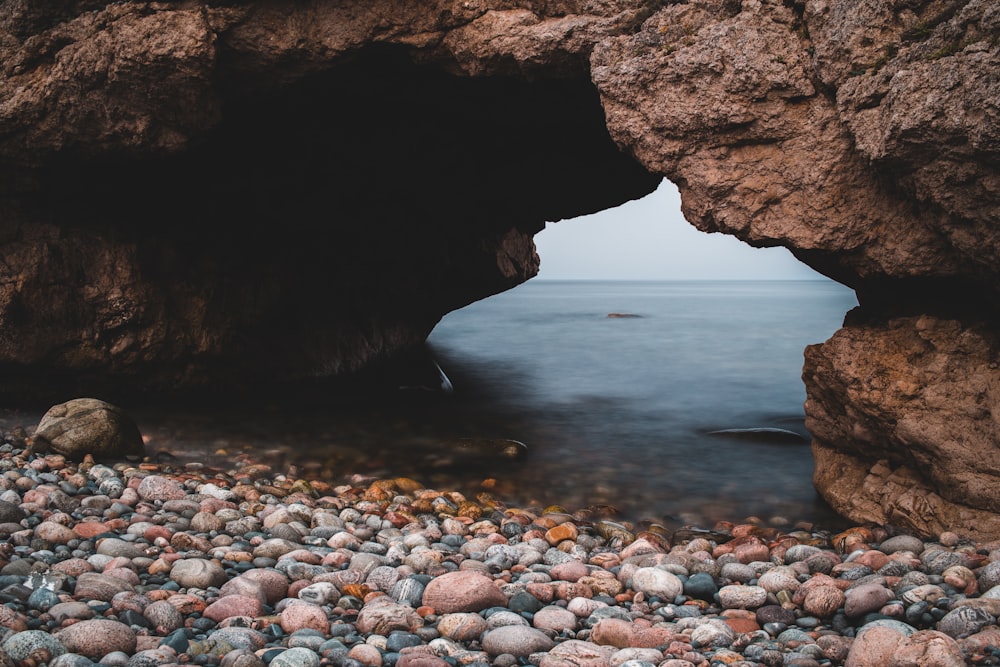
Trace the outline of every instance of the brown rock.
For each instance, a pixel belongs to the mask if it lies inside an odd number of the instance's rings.
[[[434,655],[424,653],[402,652],[396,663],[397,667],[450,667],[450,663],[443,659]]]
[[[262,603],[267,603],[267,595],[263,586],[260,582],[241,576],[229,580],[220,587],[220,592],[222,596],[236,595],[255,598]]]
[[[171,604],[182,614],[186,616],[195,613],[203,613],[206,607],[206,602],[202,599],[193,595],[187,594],[173,594],[166,600]]]
[[[185,498],[187,494],[183,486],[178,481],[163,476],[151,475],[142,479],[137,489],[138,494],[143,500],[155,502],[160,501],[179,500]]]
[[[550,575],[554,581],[559,581],[576,582],[583,577],[588,575],[589,569],[587,565],[580,561],[574,560],[561,563],[556,565],[551,568]]]
[[[134,591],[133,586],[127,582],[119,578],[103,573],[85,572],[78,577],[74,591],[74,597],[79,600],[94,600],[111,601],[116,594],[127,591]]]
[[[24,631],[28,629],[27,623],[28,619],[21,614],[5,606],[0,605],[0,626],[6,627],[16,632]]]
[[[348,658],[370,667],[380,667],[383,663],[382,655],[377,647],[367,644],[361,643],[352,647],[348,653]]]
[[[508,654],[520,657],[525,657],[533,653],[548,651],[554,646],[553,640],[539,630],[524,625],[510,625],[496,628],[489,631],[482,637],[482,649],[493,656]]]
[[[238,579],[248,580],[256,583],[260,585],[265,595],[267,604],[273,605],[287,596],[289,581],[287,577],[276,569],[254,568],[240,575]]]
[[[457,612],[476,612],[495,606],[505,606],[507,601],[505,596],[493,583],[492,579],[482,574],[466,570],[455,571],[434,578],[425,588],[422,600],[423,604],[434,608],[438,615]]]
[[[635,629],[633,624],[622,619],[610,618],[606,619],[602,619],[593,626],[589,640],[596,644],[606,646],[613,646],[619,648],[626,648],[631,646],[632,636]]]
[[[878,626],[868,628],[861,632],[851,645],[844,667],[883,667],[889,664],[896,653],[897,647],[904,638],[903,634],[893,629]]]
[[[567,540],[575,541],[578,535],[578,530],[574,523],[566,522],[553,527],[546,531],[545,536],[546,541],[553,546],[557,545],[561,542]]]
[[[53,564],[50,569],[59,573],[74,577],[78,577],[82,574],[88,572],[93,572],[94,568],[89,562],[81,558],[72,558]]]
[[[164,600],[152,602],[142,611],[143,615],[151,625],[155,635],[164,636],[184,626],[184,617],[175,606]]]
[[[892,591],[876,583],[863,584],[848,590],[845,595],[844,610],[846,615],[850,617],[856,617],[876,611],[895,597]]]
[[[280,625],[285,632],[290,633],[303,629],[312,629],[324,633],[329,632],[330,622],[324,610],[320,607],[302,602],[297,602],[288,605],[280,614]]]
[[[81,539],[91,539],[96,536],[109,531],[107,524],[101,521],[83,521],[74,525],[72,529],[76,536]]]
[[[933,665],[937,667],[962,667],[967,664],[961,648],[956,640],[940,632],[932,630],[922,630],[900,640],[888,667],[907,667],[911,665]]]
[[[203,615],[212,620],[218,622],[230,617],[239,616],[257,617],[263,615],[263,606],[260,600],[255,597],[250,597],[239,595],[225,595],[207,606]]]
[[[129,626],[117,621],[101,619],[84,620],[69,626],[54,633],[54,637],[60,641],[70,653],[77,653],[93,659],[98,659],[112,652],[120,651],[130,655],[134,653],[136,648],[136,636]]]
[[[461,642],[477,641],[487,628],[486,621],[479,614],[468,612],[463,613],[444,614],[438,621],[437,630],[444,637]]]
[[[170,578],[182,587],[204,589],[211,587],[218,587],[224,584],[228,578],[223,568],[218,563],[208,560],[197,558],[179,559],[174,562],[170,572]]]
[[[407,605],[399,604],[386,595],[379,595],[365,603],[358,615],[355,624],[360,632],[387,635],[393,630],[401,630],[412,632],[423,627],[423,620],[415,610]]]
[[[532,625],[537,628],[543,630],[549,630],[558,633],[568,630],[575,630],[578,624],[578,620],[575,614],[564,607],[554,606],[546,606],[534,613],[532,620]]]
[[[984,475],[991,465],[992,449],[984,444],[1000,438],[1000,428],[995,422],[982,419],[979,406],[1000,380],[1000,370],[992,368],[991,341],[978,327],[926,316],[894,319],[887,324],[856,324],[847,326],[822,345],[807,348],[804,378],[811,397],[807,405],[808,426],[814,435],[815,483],[818,490],[835,509],[855,520],[895,524],[920,534],[937,534],[949,528],[973,536],[1000,535],[1000,505]],[[856,407],[848,396],[878,396]]]
[[[845,604],[845,594],[840,589],[833,586],[817,586],[807,592],[802,603],[803,610],[808,614],[821,618],[830,618]]]
[[[824,655],[834,664],[843,664],[849,653],[853,640],[852,638],[835,635],[824,635],[817,638],[816,642],[823,651]]]
[[[50,521],[44,521],[35,527],[35,536],[51,544],[65,544],[71,540],[77,539],[76,533],[69,527]]]
[[[574,640],[561,641],[540,660],[540,667],[609,667],[611,663],[611,656],[615,653],[615,649],[609,646],[601,646],[588,641]]]

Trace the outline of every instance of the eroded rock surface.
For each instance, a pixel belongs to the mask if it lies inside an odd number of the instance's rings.
[[[815,484],[836,509],[857,519],[892,524],[927,535],[953,530],[979,535],[1000,534],[1000,496],[995,492],[1000,475],[1000,424],[995,416],[1000,412],[1000,370],[996,331],[982,323],[972,324],[930,316],[916,316],[871,323],[852,319],[826,343],[806,348],[804,376],[808,392],[807,425],[814,437]]]
[[[137,426],[121,408],[97,399],[83,398],[68,401],[52,407],[44,414],[35,431],[31,448],[35,452],[54,452],[79,462],[89,455],[100,461],[129,458],[140,459],[145,453],[142,437]]]
[[[679,185],[687,218],[702,230],[727,232],[759,246],[783,245],[812,267],[856,289],[863,308],[829,343],[809,349],[805,371],[820,493],[851,518],[896,522],[930,533],[946,526],[999,535],[1000,493],[990,490],[997,469],[996,345],[1000,261],[1000,12],[992,0],[918,0],[906,3],[728,0],[671,3],[628,1],[365,3],[112,3],[66,0],[53,3],[7,2],[0,9],[0,362],[7,391],[43,393],[55,383],[91,386],[95,381],[165,388],[209,382],[346,373],[417,346],[445,312],[529,279],[539,266],[531,239],[544,222],[598,210],[650,192],[664,175]]]

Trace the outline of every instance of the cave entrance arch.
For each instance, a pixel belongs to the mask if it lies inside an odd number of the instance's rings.
[[[527,283],[447,315],[429,338],[433,349],[455,385],[457,410],[480,435],[522,439],[532,448],[529,462],[516,472],[522,486],[504,491],[522,498],[526,487],[534,490],[537,503],[564,502],[578,506],[614,504],[632,518],[641,515],[679,524],[711,525],[714,521],[753,515],[780,523],[784,517],[837,521],[811,489],[812,459],[803,420],[802,350],[808,344],[824,341],[840,326],[844,313],[856,304],[852,291],[809,270],[781,249],[753,249],[734,238],[700,233],[683,220],[675,188],[667,181],[654,193],[611,211],[556,223],[536,236],[541,262],[540,274]],[[676,254],[693,253],[710,266],[712,248],[726,259],[710,273],[683,274],[698,263],[687,262],[676,272],[648,273],[620,261],[617,251],[640,264],[648,247],[665,264]],[[578,265],[567,259],[546,276],[547,250],[583,255]],[[652,227],[673,224],[679,228],[657,237]],[[689,233],[705,246],[683,248]],[[554,227],[561,235],[542,240]]]
[[[583,71],[541,79],[493,76],[473,80],[410,61],[401,50],[370,49],[328,71],[312,74],[277,90],[222,75],[223,121],[178,154],[152,156],[124,151],[96,155],[85,145],[72,146],[43,162],[32,174],[15,225],[60,229],[42,242],[45,263],[26,250],[23,271],[44,270],[23,285],[60,285],[59,294],[27,290],[7,302],[4,373],[9,391],[44,376],[42,391],[69,384],[93,394],[100,382],[120,395],[136,385],[157,390],[201,382],[217,386],[350,372],[422,342],[443,314],[527,280],[536,268],[531,238],[547,221],[601,210],[653,191],[661,180],[619,150],[608,134],[598,93]],[[525,482],[515,495],[531,500],[531,489],[594,490],[593,498],[614,496],[598,477],[582,480],[534,465],[530,461],[506,483]],[[471,407],[441,413],[449,432],[478,429]],[[632,466],[621,473],[648,477],[653,460],[608,452]],[[503,411],[486,415],[492,426],[509,428],[518,412]],[[657,474],[653,482],[682,495],[687,488]],[[614,439],[614,413],[596,434]],[[543,430],[527,438],[538,449],[548,435]],[[575,450],[552,449],[557,456],[580,459]],[[342,462],[333,455],[324,464],[336,470]],[[646,500],[638,496],[629,502],[636,511]],[[435,435],[418,425],[417,439]],[[398,428],[412,431],[416,422],[401,421]],[[603,470],[599,459],[588,466],[596,474]],[[36,368],[11,360],[33,358]],[[808,486],[808,472],[795,478]],[[748,488],[729,479],[730,489]],[[527,469],[546,476],[528,478]]]

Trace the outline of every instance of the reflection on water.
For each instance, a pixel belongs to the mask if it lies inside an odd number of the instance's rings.
[[[524,505],[560,504],[571,510],[601,503],[616,506],[624,518],[704,525],[754,515],[833,524],[837,520],[817,498],[811,484],[812,460],[807,441],[788,437],[790,431],[807,436],[803,426],[802,347],[828,338],[855,302],[851,291],[828,282],[714,283],[571,283],[535,282],[446,316],[429,341],[455,388],[449,396],[412,391],[346,399],[317,388],[233,406],[203,403],[198,406],[127,405],[147,438],[149,450],[225,468],[240,458],[269,462],[279,473],[290,469],[337,484],[355,473],[376,476],[410,476],[433,488],[456,488],[473,495],[488,478],[493,494]],[[509,439],[527,443],[528,455],[513,460],[484,448],[452,446],[458,438]],[[786,435],[772,438],[710,432],[726,429],[781,429]],[[606,317],[610,313],[626,313],[637,317]]]

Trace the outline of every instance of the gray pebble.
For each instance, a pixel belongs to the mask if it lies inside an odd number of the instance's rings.
[[[57,657],[66,653],[67,651],[64,645],[50,634],[39,630],[28,630],[14,634],[3,642],[2,648],[10,658],[16,661],[23,661],[36,651],[46,651],[50,657]]]
[[[985,627],[996,623],[996,618],[985,610],[967,606],[961,606],[947,613],[937,624],[937,630],[957,639],[976,633]]]
[[[315,651],[301,647],[296,647],[284,651],[277,656],[269,663],[269,667],[319,667],[320,663],[320,657]]]
[[[482,640],[482,648],[491,655],[511,654],[520,657],[525,657],[533,653],[550,650],[555,644],[547,635],[536,629],[519,625],[510,625],[497,628],[486,632]]]

